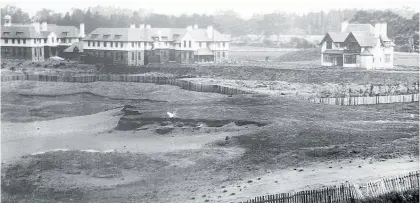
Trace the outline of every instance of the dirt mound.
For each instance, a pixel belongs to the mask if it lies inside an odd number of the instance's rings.
[[[321,54],[321,50],[318,48],[315,48],[311,49],[307,49],[291,52],[284,54],[273,60],[275,61],[280,62],[284,62],[303,61],[310,61],[319,59]]]
[[[124,131],[135,130],[144,126],[156,124],[162,126],[190,127],[196,128],[204,126],[209,127],[221,127],[229,124],[230,123],[234,123],[238,126],[251,125],[255,125],[259,127],[267,125],[267,123],[258,122],[254,121],[242,120],[219,120],[197,119],[168,118],[148,117],[135,117],[131,116],[130,118],[123,116],[119,121],[115,129],[116,130]],[[162,133],[164,134],[168,133],[165,127],[165,129],[155,131],[160,134]],[[127,114],[127,110],[126,110],[124,114],[125,115]]]

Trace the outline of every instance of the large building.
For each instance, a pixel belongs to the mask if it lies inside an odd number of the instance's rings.
[[[20,59],[36,61],[41,61],[52,56],[60,56],[63,50],[74,43],[80,41],[84,36],[84,23],[80,24],[80,30],[73,26],[60,26],[53,24],[35,22],[31,24],[16,24],[12,23],[12,19],[8,14],[4,18],[4,23],[1,29],[1,57],[8,59]]]
[[[85,56],[85,62],[91,63],[98,62],[104,62],[112,64],[121,64],[133,66],[144,65],[151,63],[164,63],[171,62],[184,63],[221,62],[229,57],[229,48],[230,36],[224,35],[220,33],[211,26],[199,29],[197,25],[184,28],[153,28],[149,25],[142,25],[137,26],[132,25],[128,28],[97,28],[89,34],[83,39],[83,48]]]
[[[343,22],[341,26],[341,32],[330,32],[326,34],[320,44],[321,46],[321,66],[359,67],[369,69],[393,68],[394,48],[395,44],[387,37],[387,24],[375,24],[375,26],[368,24],[350,24],[347,22]]]

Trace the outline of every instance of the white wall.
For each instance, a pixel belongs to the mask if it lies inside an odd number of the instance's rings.
[[[26,39],[26,43],[24,45],[23,43],[23,39],[20,39],[20,44],[18,44],[17,40],[15,37],[15,41],[16,42],[12,43],[12,39],[8,39],[8,43],[6,45],[5,40],[6,39],[1,39],[1,46],[18,47],[43,47],[44,45],[44,39],[36,39],[37,40],[35,44],[34,42],[33,39]],[[40,42],[38,41],[40,40]]]

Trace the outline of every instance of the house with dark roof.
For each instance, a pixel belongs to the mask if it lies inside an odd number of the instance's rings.
[[[113,64],[121,64],[134,66],[141,65],[146,65],[150,63],[166,63],[170,62],[185,63],[193,63],[220,62],[228,58],[230,37],[220,33],[211,26],[199,29],[197,25],[184,28],[153,28],[149,25],[142,24],[137,27],[133,24],[128,28],[98,28],[87,35],[83,40],[83,49],[85,53],[85,63],[103,62]]]
[[[394,47],[395,45],[387,36],[387,23],[379,23],[374,26],[367,24],[350,24],[347,22],[342,22],[341,28],[341,32],[327,32],[320,44],[321,46],[321,65],[324,66],[359,67],[369,69],[374,69],[393,68]]]
[[[8,14],[4,18],[4,23],[1,29],[1,53],[2,58],[13,59],[19,59],[37,61],[42,61],[52,56],[60,55],[64,49],[81,40],[84,36],[84,24],[80,24],[80,30],[73,26],[59,26],[59,25],[35,22],[30,24],[13,24],[12,19]]]

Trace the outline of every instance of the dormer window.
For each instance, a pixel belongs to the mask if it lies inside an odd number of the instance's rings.
[[[122,35],[115,35],[115,37],[114,35],[115,39],[121,39]]]
[[[105,39],[107,39],[111,36],[107,34],[108,35],[103,35],[104,40]]]
[[[62,36],[67,36],[68,34],[68,32],[62,32]]]
[[[326,48],[328,49],[332,49],[332,42],[327,42],[327,44]]]
[[[164,36],[166,37],[162,37],[162,40],[168,40],[168,37]]]
[[[3,32],[3,36],[10,36],[10,32]]]
[[[23,32],[16,32],[16,36],[23,36]]]
[[[93,38],[93,39],[98,37],[100,35],[98,34],[93,34],[92,33],[91,38]]]

